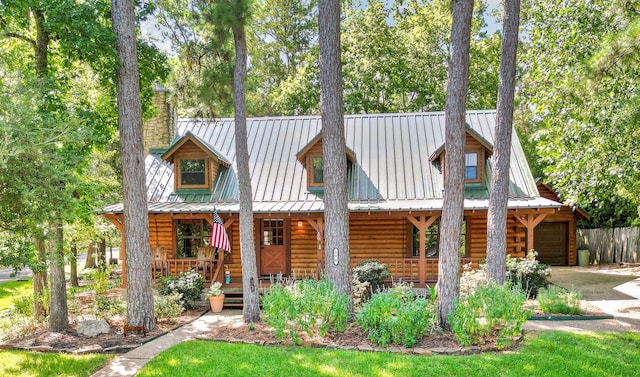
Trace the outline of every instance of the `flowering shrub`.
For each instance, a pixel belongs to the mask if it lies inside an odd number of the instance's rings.
[[[359,312],[362,308],[364,304],[370,296],[370,282],[360,282],[357,277],[354,273],[352,276],[352,288],[353,302],[354,312]]]
[[[169,319],[177,317],[182,313],[183,307],[180,300],[182,295],[179,293],[174,293],[169,295],[155,295],[154,300],[154,314],[157,319]]]
[[[463,272],[460,279],[460,297],[465,297],[473,293],[477,287],[487,285],[486,270],[486,263],[481,263],[478,269],[473,269],[471,263],[463,265]]]
[[[539,262],[536,258],[538,254],[535,250],[531,250],[525,258],[512,258],[507,254],[506,261],[507,279],[512,283],[521,287],[524,293],[531,297],[536,297],[540,289],[549,286],[547,278],[550,274],[551,268],[547,265]]]
[[[203,277],[196,272],[192,270],[187,272],[183,272],[178,276],[172,276],[160,279],[158,286],[158,291],[160,295],[170,295],[174,293],[182,294],[180,300],[184,309],[190,309],[194,307],[196,301],[200,299],[200,296],[204,288],[203,281],[204,281]]]
[[[361,282],[368,282],[374,291],[384,287],[384,281],[392,276],[387,268],[389,267],[376,260],[366,260],[357,264],[353,270],[353,274],[356,279]]]
[[[374,294],[368,302],[364,304],[362,311],[357,316],[357,321],[363,331],[368,332],[369,339],[378,344],[385,346],[392,344],[402,344],[406,347],[413,347],[424,335],[426,330],[430,331],[436,329],[436,303],[435,294],[428,300],[415,297],[410,284],[400,284],[386,291]]]

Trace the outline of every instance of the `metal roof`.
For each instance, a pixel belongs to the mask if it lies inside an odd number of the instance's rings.
[[[443,175],[428,159],[445,142],[445,121],[444,112],[426,113],[345,115],[345,131],[346,145],[356,155],[356,162],[351,165],[348,174],[349,209],[355,211],[441,210],[443,194]],[[323,212],[322,194],[310,192],[307,187],[307,172],[295,156],[321,132],[321,116],[248,118],[247,123],[249,162],[252,184],[254,211],[260,213],[295,212]],[[179,119],[176,139],[191,133],[229,161],[232,167],[220,166],[212,192],[174,193],[173,167],[161,160],[159,155],[149,155],[146,159],[149,212],[210,212],[214,207],[219,211],[238,212],[234,125],[233,119]],[[557,208],[561,204],[540,197],[515,131],[512,141],[509,198],[509,208]],[[495,111],[468,111],[466,118],[467,126],[493,146],[496,117]],[[488,186],[491,174],[491,157],[485,167],[485,187],[467,187],[465,209],[488,209]],[[107,213],[122,212],[122,204],[105,207]]]

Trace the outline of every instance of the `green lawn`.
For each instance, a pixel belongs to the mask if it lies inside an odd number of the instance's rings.
[[[48,377],[52,376],[61,377],[80,377],[89,376],[98,369],[108,360],[114,356],[105,354],[77,355],[49,353],[37,353],[18,351],[0,351],[0,376],[43,377]]]
[[[640,335],[629,333],[612,333],[578,334],[559,332],[548,332],[528,336],[521,348],[513,352],[491,353],[469,356],[421,356],[308,348],[282,347],[265,347],[208,341],[191,341],[180,344],[162,353],[148,364],[137,376],[342,376],[492,376],[636,376],[640,368],[640,358],[637,353],[640,348]]]
[[[32,279],[27,279],[29,280],[11,281],[0,284],[0,311],[10,307],[13,305],[12,300],[15,297],[20,296],[24,294],[28,294],[32,292]]]

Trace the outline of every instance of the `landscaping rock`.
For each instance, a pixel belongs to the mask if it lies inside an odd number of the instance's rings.
[[[104,320],[86,320],[80,321],[77,325],[76,330],[79,334],[90,337],[94,337],[100,334],[108,334],[110,331],[110,327],[108,323]]]
[[[85,346],[76,350],[75,350],[71,353],[79,355],[93,353],[100,353],[104,350],[103,349],[100,345],[95,344],[93,345]]]

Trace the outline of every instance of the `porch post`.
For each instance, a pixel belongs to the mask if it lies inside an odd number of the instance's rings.
[[[547,213],[539,213],[537,214],[533,213],[529,213],[521,215],[513,215],[517,220],[524,225],[527,230],[527,244],[526,248],[525,255],[534,248],[534,230],[537,225],[547,216]]]
[[[324,226],[322,217],[318,217],[316,221],[309,218],[305,219],[312,227],[316,231],[317,239],[317,270],[318,278],[320,278],[320,272],[323,266],[321,262],[323,257],[323,253],[324,247],[323,248],[324,232]]]
[[[419,284],[426,284],[426,258],[425,254],[426,242],[426,230],[436,221],[439,216],[421,216],[415,217],[411,216],[407,216],[410,222],[418,229],[420,237],[419,246],[419,259],[418,266],[419,270],[418,273]]]

